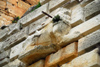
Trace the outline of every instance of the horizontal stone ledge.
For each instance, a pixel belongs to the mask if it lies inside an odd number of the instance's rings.
[[[97,44],[100,43],[100,29],[96,31],[80,39],[79,38],[78,45],[78,52],[80,55],[83,51],[83,53],[89,51],[87,50],[91,50],[99,45]]]
[[[83,7],[84,7],[89,3],[95,0],[84,0],[79,4]]]
[[[71,0],[52,0],[50,1],[49,2],[49,6],[50,12],[51,12],[65,3]]]
[[[80,24],[85,21],[83,8],[82,8],[80,4],[77,5],[71,8],[71,13],[72,11],[71,16],[71,22],[70,22],[72,27],[74,27]]]
[[[100,0],[94,0],[94,1],[88,4],[84,7],[84,12],[86,20],[90,19],[91,18],[100,13]]]
[[[3,49],[5,50],[9,49],[22,41],[25,40],[28,34],[27,35],[28,29],[28,27],[27,27],[23,29],[19,32],[8,37],[3,43]]]
[[[19,60],[17,59],[13,61],[8,63],[9,64],[4,65],[3,67],[26,67],[26,65],[22,62]]]
[[[9,60],[10,59],[6,58],[1,61],[0,62],[0,67],[1,67],[7,64],[8,62],[9,64]]]
[[[79,25],[75,27],[70,30],[69,34],[65,35],[62,40],[59,44],[61,46],[65,46],[65,45],[78,40],[78,39],[91,33],[99,29],[100,29],[100,17],[99,19],[100,15],[100,14],[98,15],[93,18],[92,18],[89,20],[83,23],[82,23]]]
[[[97,52],[98,50],[99,49],[95,49],[91,51],[80,56],[74,59],[70,62],[62,65],[61,67],[100,67],[100,57]]]
[[[40,0],[41,5],[43,5],[51,0]]]
[[[43,18],[43,14],[42,11],[47,12],[48,10],[47,11],[48,5],[48,3],[47,3],[43,5],[37,9],[31,12],[19,20],[18,23],[20,23],[24,26],[26,26],[35,21],[41,18],[42,16]]]
[[[36,62],[29,66],[27,67],[44,67],[44,60],[40,60]]]
[[[74,43],[73,43],[59,50],[55,53],[48,56],[47,57],[45,61],[45,67],[56,67],[58,64],[59,66],[62,65],[64,63],[65,63],[71,60],[77,56],[78,54],[78,50],[77,52],[78,47],[76,46],[78,46],[76,42]]]
[[[52,45],[45,46],[39,45],[34,45],[33,47],[31,43],[26,49],[21,52],[18,59],[25,63],[29,65],[30,64],[33,62],[34,62],[42,58],[44,58],[51,53],[56,52],[56,46],[52,44]]]

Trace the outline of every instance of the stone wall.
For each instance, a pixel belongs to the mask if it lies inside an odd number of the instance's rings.
[[[43,5],[34,11],[28,14],[19,20],[16,24],[12,24],[7,27],[3,30],[0,30],[0,67],[100,67],[100,23],[100,16],[99,12],[100,10],[99,5],[100,7],[100,1],[98,0],[85,0],[81,1],[75,0],[42,0],[40,1],[41,3]],[[50,18],[43,14],[42,11],[43,11],[49,14],[53,17],[58,14],[59,14],[62,20],[54,23],[52,20],[52,18]]]

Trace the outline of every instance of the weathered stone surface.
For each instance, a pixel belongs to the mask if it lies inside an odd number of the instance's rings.
[[[83,21],[84,23],[84,13],[83,9],[80,5],[80,4],[77,5],[71,8],[72,12],[71,10],[72,14],[71,15],[71,23],[72,27],[76,27],[74,26],[81,24]]]
[[[96,43],[97,45],[100,41],[100,29],[96,31],[80,39],[78,43],[78,51],[79,53],[87,49],[89,50],[89,47],[91,50],[92,47],[96,47]]]
[[[3,49],[6,50],[14,46],[22,41],[26,39],[27,35],[28,27],[25,28],[21,30],[21,31],[17,33],[12,35],[6,39],[3,43]]]
[[[74,59],[70,62],[67,64],[62,65],[61,67],[100,67],[100,57],[97,53],[98,49],[94,49],[93,51],[89,52],[78,57]]]
[[[52,0],[49,2],[49,7],[51,13],[54,9],[55,9],[67,2],[71,0]]]
[[[2,47],[3,47],[3,43],[2,45],[3,42],[0,42],[0,53],[2,53],[4,51]]]
[[[0,62],[0,67],[1,67],[8,63],[10,61],[8,60],[10,59],[6,58],[1,61]]]
[[[77,50],[78,46],[77,48],[77,43],[73,43],[69,45],[64,48],[61,49],[55,53],[48,56],[46,59],[45,67],[54,67],[52,66],[57,67],[55,66],[60,65],[69,61],[76,57],[78,55]]]
[[[93,18],[77,26],[72,29],[71,30],[68,34],[64,36],[62,41],[60,41],[62,42],[58,44],[61,46],[63,46],[67,44],[77,40],[84,35],[87,35],[97,30],[98,29],[100,29],[100,17],[99,19],[100,15],[98,15]]]
[[[53,45],[44,46],[40,45],[36,45],[32,46],[33,45],[28,46],[25,50],[22,50],[24,51],[20,53],[19,59],[23,62],[27,64],[29,64],[42,58],[44,58],[49,54],[56,51],[56,46],[52,44]]]
[[[9,27],[10,31],[11,31],[15,28],[16,24],[17,23],[12,23],[14,24],[10,24]]]
[[[39,60],[41,61],[38,61],[33,64],[27,67],[44,67],[44,60]]]
[[[71,9],[70,8],[78,4],[78,1],[76,0],[70,0],[64,4],[63,7]]]
[[[87,20],[93,17],[98,14],[99,14],[100,10],[99,6],[100,8],[100,0],[96,0],[90,3],[84,7],[85,12],[84,13]]]
[[[3,60],[5,58],[9,58],[10,54],[10,50],[11,52],[10,48],[9,50],[5,51],[4,52],[0,54],[0,60]]]
[[[40,0],[41,5],[43,5],[51,0]]]
[[[6,37],[7,37],[7,32],[8,34],[9,30],[10,29],[6,28],[5,29],[0,31],[0,41]]]
[[[38,30],[42,28],[47,24],[48,24],[49,19],[48,18],[47,20],[45,15],[44,17],[39,19],[33,23],[31,25],[30,23],[29,30],[29,34],[30,34],[34,33],[37,29]]]
[[[42,11],[43,11],[47,12],[48,10],[47,11],[48,6],[47,8],[48,4],[47,2],[46,4],[33,11],[22,18],[18,21],[20,23],[24,26],[26,26],[31,23],[42,17],[43,17],[43,15]]]
[[[84,0],[79,4],[83,7],[87,5],[87,4],[95,0]]]
[[[14,60],[13,62],[11,62],[4,66],[2,67],[26,67],[26,65],[19,60],[18,59]]]

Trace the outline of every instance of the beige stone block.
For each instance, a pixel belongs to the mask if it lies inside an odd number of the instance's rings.
[[[68,34],[64,36],[62,41],[60,41],[62,42],[58,44],[61,46],[63,46],[67,44],[77,40],[83,36],[85,36],[99,29],[100,29],[100,18],[99,20],[100,15],[98,15],[93,18],[75,27],[71,29],[71,30]]]
[[[54,65],[54,67],[58,65],[62,65],[62,64],[67,62],[71,60],[77,56],[77,43],[73,43],[59,50],[55,53],[48,56],[47,57],[45,63],[45,67],[53,67]]]
[[[33,64],[27,67],[44,67],[44,60],[40,60],[38,61]]]
[[[91,51],[80,56],[74,59],[70,62],[67,64],[62,65],[61,67],[100,67],[100,57],[97,52],[98,50],[99,49],[95,49]]]

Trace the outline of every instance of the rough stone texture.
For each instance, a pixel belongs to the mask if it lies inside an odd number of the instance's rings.
[[[0,62],[0,67],[1,67],[8,63],[10,61],[8,60],[10,59],[6,58],[1,61]]]
[[[72,11],[71,17],[71,21],[72,27],[73,27],[82,23],[83,21],[84,23],[84,12],[82,7],[78,4],[78,5],[75,6],[70,9],[72,10],[71,13]]]
[[[41,18],[33,23],[31,25],[30,23],[29,30],[29,34],[31,34],[35,32],[35,31],[40,29],[44,27],[49,19],[46,19],[46,15],[45,17]]]
[[[23,62],[27,64],[29,64],[42,58],[44,58],[49,54],[56,51],[56,49],[55,45],[51,44],[53,45],[44,46],[40,45],[36,46],[31,46],[31,45],[26,48],[22,53],[20,53],[19,59]]]
[[[100,29],[96,31],[80,39],[78,43],[78,51],[79,53],[87,49],[89,50],[89,48],[94,47],[96,47],[96,43],[97,45],[100,41]]]
[[[10,29],[6,28],[5,29],[0,31],[0,41],[6,37],[8,32],[10,31],[8,30]]]
[[[49,2],[49,6],[50,12],[62,5],[67,2],[71,0],[52,0]]]
[[[79,4],[83,7],[84,7],[89,3],[95,0],[84,0]]]
[[[98,29],[100,29],[100,17],[99,19],[100,15],[98,15],[93,18],[77,26],[72,29],[71,30],[68,34],[64,36],[62,41],[60,41],[62,42],[58,44],[61,46],[63,46],[67,44],[77,40],[84,35],[87,35],[97,30]]]
[[[13,35],[12,35],[6,39],[3,43],[3,49],[6,50],[14,46],[25,39],[27,36],[28,31],[27,33],[28,29],[28,27],[27,27],[25,28],[19,32]]]
[[[13,62],[11,62],[4,66],[2,67],[26,67],[26,65],[19,60],[18,59],[14,60]]]
[[[9,50],[5,51],[4,52],[0,54],[0,60],[3,60],[5,58],[9,58],[10,54],[10,50],[11,52],[10,48]]]
[[[51,0],[40,0],[41,5],[43,5]]]
[[[2,45],[3,42],[0,42],[0,53],[2,53],[4,51],[2,47],[3,47],[3,43]]]
[[[44,67],[44,60],[40,60],[38,61],[33,64],[27,67]]]
[[[62,65],[61,67],[100,67],[100,57],[97,53],[98,49],[94,49],[94,50],[80,56],[74,59],[70,62],[67,64]]]
[[[25,16],[18,21],[20,23],[24,26],[26,26],[31,23],[42,17],[43,17],[43,15],[42,11],[47,12],[48,10],[47,11],[48,6],[47,8],[48,4],[47,2],[46,4],[42,6],[30,13]]]
[[[55,53],[48,56],[47,57],[45,63],[46,61],[45,66],[46,67],[54,67],[52,66],[56,67],[56,65],[60,65],[67,62],[71,60],[77,56],[77,43],[73,43],[69,45],[64,48],[61,49]]]
[[[62,6],[69,9],[72,7],[78,4],[78,1],[76,0],[71,0],[69,1]]]
[[[100,10],[99,6],[100,8],[100,0],[96,0],[90,3],[84,7],[85,12],[84,13],[87,20],[96,15],[99,14]]]

